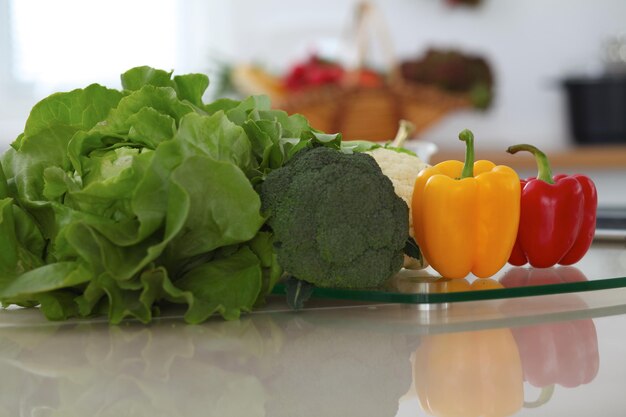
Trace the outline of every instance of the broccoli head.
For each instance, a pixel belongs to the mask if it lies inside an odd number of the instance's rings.
[[[408,235],[408,207],[401,198],[396,195],[391,181],[384,175],[372,156],[360,153],[348,154],[326,147],[318,147],[298,152],[285,166],[270,172],[261,188],[262,209],[269,215],[268,224],[274,232],[275,246],[279,264],[291,275],[320,287],[355,288],[375,287],[400,270],[403,262],[403,251]]]

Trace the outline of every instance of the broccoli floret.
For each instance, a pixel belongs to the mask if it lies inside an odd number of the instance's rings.
[[[326,147],[318,147],[308,150],[300,151],[288,164],[270,173],[261,187],[262,209],[269,215],[268,225],[273,229],[278,262],[287,272],[298,278],[320,287],[359,288],[375,287],[400,270],[403,262],[403,251],[408,235],[408,208],[404,201],[395,194],[393,185],[370,155],[360,153],[348,154]]]

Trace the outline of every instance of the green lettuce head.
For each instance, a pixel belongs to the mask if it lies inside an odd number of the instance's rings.
[[[4,305],[39,306],[51,320],[105,313],[114,324],[129,316],[148,323],[161,306],[173,303],[186,305],[185,320],[198,323],[217,313],[230,320],[260,303],[282,274],[272,250],[272,234],[265,230],[257,186],[270,171],[283,165],[296,152],[314,141],[337,147],[341,137],[317,133],[304,118],[271,109],[266,97],[251,97],[242,101],[223,99],[206,104],[202,100],[210,81],[202,74],[174,75],[170,72],[139,66],[121,75],[123,90],[108,89],[95,83],[83,89],[54,94],[34,105],[23,132],[0,159],[0,300]]]

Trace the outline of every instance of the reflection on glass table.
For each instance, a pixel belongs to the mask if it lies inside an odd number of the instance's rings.
[[[501,417],[514,415],[525,409],[538,408],[558,399],[554,397],[556,385],[570,389],[591,383],[598,373],[600,363],[597,332],[592,318],[556,322],[547,322],[518,327],[507,327],[429,335],[424,336],[411,358],[413,369],[413,381],[411,389],[403,398],[404,402],[416,397],[421,410],[434,417],[483,416]],[[495,313],[504,316],[525,307],[523,299],[503,300]],[[580,309],[586,308],[585,302],[577,294],[564,294],[567,304],[577,304]],[[400,408],[408,415],[416,415],[408,408]],[[507,277],[517,278],[520,270]],[[537,398],[529,398],[534,393]]]
[[[3,327],[0,332],[0,416],[72,417],[77,416],[115,417],[126,416],[174,417],[215,416],[390,416],[503,416],[524,413],[531,407],[548,410],[556,415],[575,415],[578,405],[567,392],[572,392],[583,402],[589,386],[599,383],[601,388],[614,382],[610,374],[601,372],[599,340],[593,318],[541,317],[513,327],[492,320],[493,327],[435,328],[420,325],[416,317],[425,312],[404,305],[370,306],[313,309],[300,312],[260,312],[232,322],[214,320],[199,326],[181,325],[179,320],[163,320],[148,326],[131,323],[114,327],[103,323],[52,323],[32,321],[30,326]],[[508,318],[527,308],[527,297],[477,305],[474,314]],[[605,371],[624,367],[621,357],[626,341],[609,347]],[[577,294],[562,294],[559,301],[550,298],[545,302],[575,304],[584,311],[586,302]],[[599,318],[613,321],[617,327],[626,325],[626,316]],[[9,314],[33,316],[33,311],[17,310]],[[375,316],[386,321],[370,320]]]

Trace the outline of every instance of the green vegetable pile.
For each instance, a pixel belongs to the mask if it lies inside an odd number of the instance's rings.
[[[45,316],[53,320],[104,315],[114,324],[128,317],[148,323],[165,305],[180,304],[185,308],[184,320],[197,324],[216,314],[231,320],[261,304],[290,264],[281,254],[281,242],[275,242],[273,227],[281,228],[262,207],[260,195],[263,182],[274,173],[288,169],[290,160],[304,150],[303,155],[313,154],[312,148],[326,149],[341,157],[356,157],[351,148],[342,145],[341,136],[319,133],[302,117],[271,109],[267,97],[250,97],[241,101],[221,99],[207,104],[202,100],[210,80],[203,74],[177,75],[148,67],[136,67],[121,75],[122,90],[97,85],[49,96],[34,106],[22,133],[0,159],[0,301],[2,305],[39,306]],[[356,269],[366,274],[375,267],[388,272],[396,267],[398,242],[385,236],[382,243],[372,244],[383,232],[375,231],[367,242],[357,243],[359,236],[353,233],[334,241],[338,235],[327,235],[321,247],[326,256],[348,241],[356,248],[345,253],[346,261],[365,263]],[[368,204],[365,197],[353,201],[355,190],[345,193],[338,189],[329,191],[342,200],[320,212],[329,228],[342,221],[342,210],[355,210]],[[375,250],[389,247],[392,260],[376,266],[364,259]],[[371,201],[371,207],[355,221],[374,227],[396,224],[391,218],[376,226],[368,216],[380,206]],[[350,189],[350,176],[339,182],[344,191]],[[338,231],[340,235],[353,229],[354,221]],[[361,183],[360,193],[377,188]],[[331,276],[333,283],[343,284],[343,277]],[[325,274],[329,269],[315,268],[313,273]],[[407,225],[398,233],[405,239]],[[359,251],[362,257],[346,257]]]

